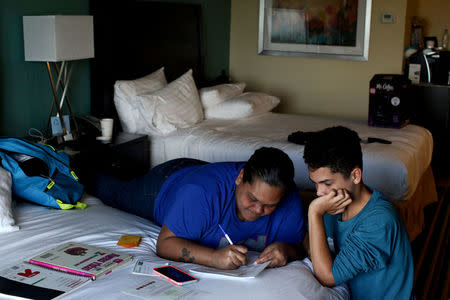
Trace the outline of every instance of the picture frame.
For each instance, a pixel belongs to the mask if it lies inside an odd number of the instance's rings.
[[[259,0],[259,18],[258,55],[296,56],[364,61],[368,61],[369,49],[371,10],[371,0],[325,0],[319,1],[297,0]]]

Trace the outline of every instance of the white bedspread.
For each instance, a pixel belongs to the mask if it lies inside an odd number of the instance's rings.
[[[155,244],[160,228],[149,221],[104,205],[98,199],[88,196],[84,196],[83,201],[88,204],[87,210],[55,210],[32,204],[19,204],[15,209],[16,222],[20,227],[19,231],[0,234],[0,270],[5,267],[28,259],[63,242],[74,241],[117,251],[131,254],[138,258],[151,260],[155,258]],[[313,276],[306,264],[300,261],[289,263],[286,267],[265,270],[254,279],[237,280],[205,278],[200,278],[200,282],[187,286],[207,293],[195,299],[348,299],[348,291],[342,287],[332,289],[321,286]],[[131,274],[134,262],[125,266],[64,296],[63,299],[139,299],[122,293],[122,291],[140,285],[143,279],[152,277]],[[115,245],[122,234],[135,234],[144,237],[137,248],[123,248]],[[188,270],[195,265],[185,263],[184,269]]]
[[[285,151],[293,161],[295,166],[295,180],[300,189],[314,189],[303,160],[303,146],[288,142],[286,137],[294,131],[316,131],[332,126],[342,125],[357,131],[361,138],[374,137],[385,139],[393,143],[388,145],[377,143],[363,144],[363,179],[366,184],[381,191],[391,200],[395,201],[408,199],[414,192],[423,174],[430,164],[433,150],[433,141],[431,133],[422,127],[414,125],[408,125],[400,129],[369,127],[366,122],[348,121],[318,117],[271,113],[267,113],[256,117],[239,120],[207,120],[191,128],[180,129],[166,136],[150,136],[151,150],[151,161],[153,166],[171,159],[186,157],[200,159],[211,162],[226,161],[246,161],[257,148],[264,146],[271,146],[279,148]]]

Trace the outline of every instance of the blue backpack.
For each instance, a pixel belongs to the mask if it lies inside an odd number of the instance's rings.
[[[78,201],[82,196],[84,188],[82,184],[78,182],[78,178],[72,169],[70,169],[70,163],[68,155],[63,152],[57,152],[52,146],[35,143],[20,139],[14,138],[0,138],[0,163],[2,167],[10,172],[12,176],[12,190],[13,194],[19,197],[42,205],[59,209],[70,209],[76,207],[84,209],[87,205]]]

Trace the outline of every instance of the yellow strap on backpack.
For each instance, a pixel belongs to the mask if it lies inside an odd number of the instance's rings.
[[[77,176],[73,170],[70,171],[70,172],[73,177],[75,180],[79,180],[78,176]]]
[[[46,186],[47,190],[51,189],[55,184],[55,183],[51,178],[50,181],[48,185]]]
[[[87,204],[80,202],[76,202],[75,204],[71,204],[63,203],[61,200],[57,199],[56,201],[61,209],[65,210],[68,209],[76,208],[85,209],[87,206]]]

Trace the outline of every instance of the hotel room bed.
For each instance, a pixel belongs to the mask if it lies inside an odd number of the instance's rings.
[[[14,210],[16,223],[21,229],[17,231],[0,233],[2,243],[0,249],[0,271],[8,266],[24,261],[59,244],[69,241],[74,241],[130,254],[135,257],[133,262],[117,270],[70,293],[64,295],[63,299],[140,299],[122,293],[123,290],[138,286],[147,280],[158,280],[158,278],[132,274],[132,269],[137,258],[145,260],[163,260],[155,255],[155,249],[156,241],[160,227],[145,219],[126,213],[105,205],[99,199],[85,194],[82,201],[88,205],[87,210],[56,210],[29,203],[18,203]],[[305,262],[295,261],[284,267],[265,270],[254,279],[227,279],[200,277],[200,281],[187,287],[205,292],[195,299],[275,299],[281,297],[288,299],[349,299],[347,288],[342,286],[332,289],[321,286],[311,273]],[[135,248],[124,248],[115,245],[122,234],[133,234],[142,236],[142,240],[139,246]],[[174,263],[184,270],[189,270],[194,264]]]

